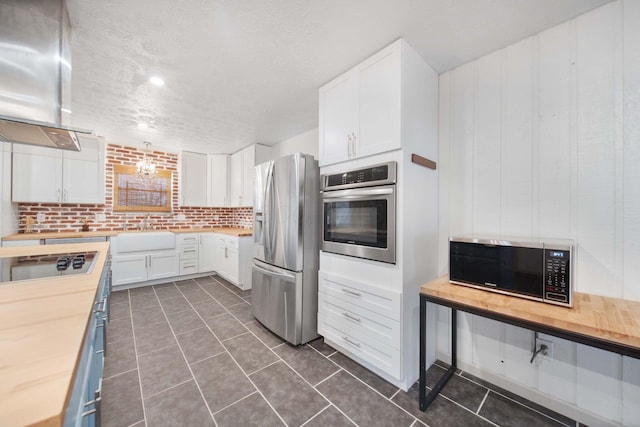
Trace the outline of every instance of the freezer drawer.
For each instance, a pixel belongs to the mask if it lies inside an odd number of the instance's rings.
[[[258,321],[273,332],[294,345],[301,344],[302,338],[302,273],[289,271],[284,269],[278,268],[254,259],[252,266],[252,300],[253,314]]]

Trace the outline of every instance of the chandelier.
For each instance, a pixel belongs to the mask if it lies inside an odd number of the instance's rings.
[[[156,174],[156,164],[151,161],[147,156],[148,155],[150,142],[144,142],[145,146],[146,146],[145,151],[143,155],[143,159],[136,164],[136,169],[139,176],[143,177],[147,177]]]

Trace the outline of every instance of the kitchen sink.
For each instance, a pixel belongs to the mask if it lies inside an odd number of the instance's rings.
[[[152,231],[148,232],[127,232],[118,234],[117,239],[117,253],[122,253],[142,251],[158,250],[171,249],[175,248],[175,234],[168,231]]]

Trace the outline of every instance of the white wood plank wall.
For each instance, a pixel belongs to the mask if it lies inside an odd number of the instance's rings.
[[[575,290],[640,301],[640,0],[619,0],[448,72],[440,75],[440,114],[439,263],[441,275],[448,272],[448,236],[467,233],[523,236],[527,238],[568,238],[576,241]],[[547,336],[554,343],[554,359],[529,363],[534,337],[530,331],[459,313],[459,360],[566,403],[570,407],[622,425],[640,426],[640,361]],[[438,308],[438,354],[449,354],[449,310]]]

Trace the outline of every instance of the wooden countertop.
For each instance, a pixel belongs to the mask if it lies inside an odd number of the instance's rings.
[[[0,248],[0,257],[94,251],[98,252],[93,270],[88,274],[41,279],[36,279],[0,284],[0,426],[61,426],[70,394],[86,331],[93,308],[93,303],[107,256],[109,243],[99,243],[67,244]]]
[[[640,353],[640,302],[574,292],[574,308],[568,308],[491,292],[450,283],[446,275],[421,286],[419,293],[437,300],[454,303],[463,311],[467,306],[473,310],[479,310],[489,314],[493,313],[505,317],[523,320],[531,324],[542,324],[545,328],[568,332],[575,335],[591,338],[614,344],[618,347],[631,349],[633,353]]]
[[[3,237],[2,240],[9,241],[32,240],[55,238],[73,238],[96,237],[107,237],[116,236],[121,233],[126,232],[138,232],[135,230],[130,230],[126,231],[123,230],[119,231],[97,231],[83,232],[79,231],[59,232],[27,233],[17,233]],[[175,233],[187,233],[214,232],[241,237],[253,235],[253,229],[228,227],[215,227],[213,228],[187,228],[185,229],[173,228],[156,231],[169,231]],[[146,231],[138,231],[142,233]]]
[[[239,237],[253,236],[253,229],[251,228],[218,227],[213,228],[201,228],[179,229],[171,229],[167,230],[176,233],[189,233],[210,232],[214,232]]]

